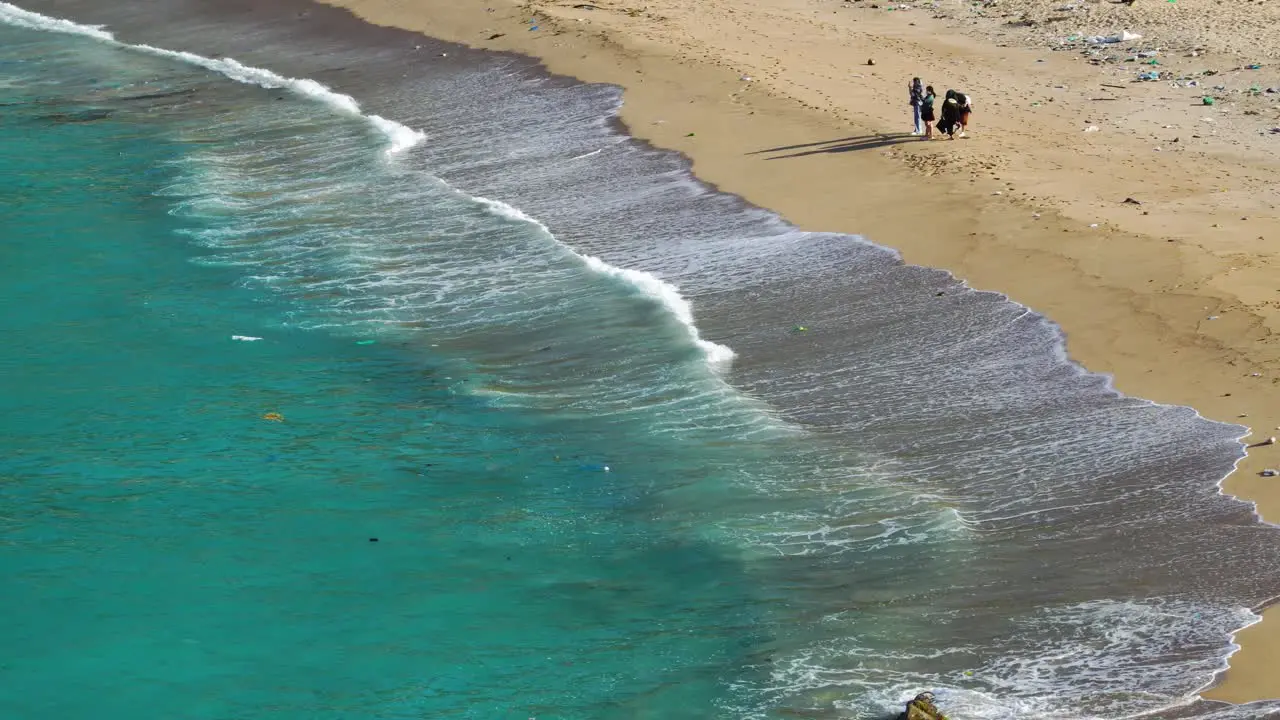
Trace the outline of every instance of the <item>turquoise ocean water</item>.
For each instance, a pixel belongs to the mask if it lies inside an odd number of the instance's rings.
[[[0,459],[0,717],[36,720],[391,718],[880,718],[923,687],[935,689],[960,718],[1118,717],[1157,710],[1161,717],[1246,718],[1269,711],[1195,702],[1271,585],[1237,570],[1278,552],[1244,506],[1217,495],[1214,483],[1239,455],[1238,429],[1120,396],[1066,363],[1051,325],[999,297],[971,292],[853,239],[806,235],[694,183],[669,156],[637,148],[601,121],[617,104],[605,91],[526,77],[499,63],[461,69],[425,95],[483,82],[491,106],[465,123],[448,103],[385,120],[324,86],[235,61],[123,45],[95,29],[55,22],[0,2]],[[948,356],[906,373],[897,367],[916,332],[935,320],[891,294],[913,291],[924,303],[953,292],[958,353],[986,338],[1021,355]],[[603,167],[571,164],[611,148],[626,154]],[[655,184],[618,190],[596,171]],[[1069,440],[1030,434],[1027,416]],[[1170,538],[1157,530],[1175,520],[1188,530]],[[804,295],[789,268],[802,257]],[[866,324],[834,333],[852,315]]]
[[[298,329],[312,309],[242,285],[243,271],[212,261],[185,236],[200,224],[173,211],[168,196],[191,150],[164,121],[54,122],[68,84],[83,91],[86,54],[104,48],[0,28],[10,54],[47,53],[32,81],[3,89],[3,102],[23,104],[2,114],[4,196],[19,199],[7,212],[1,297],[6,345],[0,356],[4,517],[4,684],[0,697],[7,718],[176,717],[589,717],[593,706],[660,718],[689,702],[705,706],[759,640],[764,615],[741,563],[727,546],[655,508],[651,496],[714,480],[715,459],[686,459],[687,450],[652,446],[574,417],[514,409],[460,389],[480,373],[412,336]],[[599,301],[628,305],[627,295],[606,286],[593,292]],[[372,158],[379,142],[351,124]],[[677,362],[701,364],[694,352]]]

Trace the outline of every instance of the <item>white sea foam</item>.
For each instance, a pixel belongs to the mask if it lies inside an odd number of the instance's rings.
[[[1100,600],[1044,609],[1034,616],[1021,618],[1001,648],[981,664],[940,674],[927,674],[914,671],[913,657],[971,657],[978,647],[949,647],[943,650],[893,649],[858,644],[853,635],[825,640],[773,662],[772,688],[805,695],[837,688],[867,688],[870,692],[858,700],[892,713],[924,686],[934,690],[948,713],[976,720],[1002,720],[1013,717],[1035,720],[1096,720],[1100,718],[1160,718],[1198,701],[1204,687],[1195,685],[1197,675],[1208,678],[1226,668],[1226,660],[1236,646],[1222,647],[1237,625],[1248,626],[1261,618],[1247,609],[1209,605],[1183,600],[1155,599],[1122,601]],[[1250,719],[1274,716],[1275,707],[1268,706],[1208,708],[1193,713],[1198,720]],[[1039,638],[1039,643],[1025,644],[1026,637]],[[859,657],[863,662],[848,664],[848,657]],[[1188,673],[1188,662],[1201,672]],[[834,616],[830,621],[837,624],[845,620]]]
[[[286,89],[324,104],[340,113],[363,118],[385,136],[389,142],[386,152],[390,155],[402,152],[425,140],[425,133],[376,115],[363,113],[358,102],[350,96],[339,93],[314,80],[287,77],[266,69],[248,66],[232,58],[211,58],[184,51],[174,51],[143,44],[129,44],[120,41],[101,26],[85,25],[28,11],[0,1],[0,22],[32,29],[81,35],[116,44],[149,54],[174,59],[219,73],[237,82],[275,89]],[[691,340],[704,354],[709,365],[716,369],[726,368],[736,354],[729,348],[702,338],[694,321],[691,306],[675,286],[649,273],[613,266],[593,256],[578,253],[557,239],[542,222],[505,203],[480,197],[475,198],[496,214],[510,219],[534,224],[584,263],[593,272],[624,281],[660,303],[684,325]]]
[[[80,35],[111,43],[152,55],[174,59],[219,73],[235,81],[272,89],[286,89],[322,103],[340,113],[362,118],[387,138],[388,144],[386,151],[389,155],[400,153],[425,140],[425,133],[376,115],[363,113],[355,98],[334,91],[314,80],[290,78],[266,69],[248,66],[231,58],[211,58],[183,51],[175,51],[142,44],[130,44],[117,40],[112,33],[99,26],[85,25],[24,10],[8,3],[0,2],[0,22],[30,29]]]
[[[703,353],[708,364],[714,369],[724,369],[736,355],[731,348],[703,339],[695,323],[690,303],[680,293],[677,287],[649,273],[615,266],[593,256],[579,253],[556,238],[545,224],[504,202],[481,197],[473,197],[497,216],[534,225],[583,262],[593,272],[623,281],[661,304],[684,326],[690,339]]]
[[[99,26],[79,24],[63,19],[53,18],[36,13],[24,10],[8,3],[0,2],[0,21],[12,25],[29,29],[82,35],[110,42],[116,42],[112,34]]]

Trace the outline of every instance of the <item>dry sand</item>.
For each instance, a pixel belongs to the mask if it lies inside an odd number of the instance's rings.
[[[1255,441],[1280,432],[1280,220],[1275,212],[1280,190],[1280,95],[1264,91],[1280,85],[1280,8],[1277,3],[1201,0],[1137,0],[1131,5],[1101,0],[943,0],[925,5],[866,0],[564,0],[330,0],[367,19],[482,48],[526,53],[543,59],[552,71],[627,88],[622,117],[635,135],[690,155],[698,177],[782,214],[805,229],[857,233],[901,251],[908,262],[947,269],[977,288],[999,291],[1044,313],[1065,328],[1070,354],[1091,370],[1113,374],[1120,391],[1158,401],[1192,406],[1210,418],[1250,425]],[[1238,703],[1280,695],[1280,614],[1279,610],[1237,637],[1243,646],[1222,683],[1206,696]],[[905,85],[916,74],[940,91],[953,87],[971,93],[975,108],[970,139],[926,143],[910,137]],[[1280,478],[1260,478],[1263,468],[1280,467],[1280,445],[1253,449],[1224,488],[1257,504],[1264,518],[1280,521]],[[1125,30],[1143,34],[1141,41],[1096,47],[1081,38]],[[1138,72],[1164,73],[1157,81],[1137,82]]]

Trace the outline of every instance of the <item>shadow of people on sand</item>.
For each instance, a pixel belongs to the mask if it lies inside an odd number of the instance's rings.
[[[763,149],[747,154],[752,155],[779,153],[790,151],[799,151],[767,158],[771,160],[793,158],[826,153],[840,153],[874,149],[908,142],[919,141],[921,137],[906,133],[883,133],[873,135],[855,136],[820,142]]]

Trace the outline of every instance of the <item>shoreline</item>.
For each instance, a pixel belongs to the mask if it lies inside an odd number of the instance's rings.
[[[1041,117],[1026,109],[987,110],[1007,104],[1010,97],[978,91],[972,141],[920,143],[886,128],[907,126],[906,106],[893,95],[914,67],[896,57],[926,37],[937,54],[964,64],[1050,66],[1035,48],[1001,48],[956,34],[937,21],[886,15],[846,21],[871,45],[887,45],[874,66],[847,67],[864,53],[847,47],[849,33],[839,34],[812,57],[768,58],[769,42],[729,47],[698,37],[698,27],[640,11],[605,15],[603,4],[540,6],[503,2],[457,7],[441,0],[326,0],[374,24],[394,26],[483,50],[515,52],[540,59],[551,72],[622,87],[627,100],[617,118],[632,136],[689,156],[698,179],[778,213],[802,229],[857,234],[898,252],[907,263],[947,270],[975,289],[996,291],[1052,319],[1064,333],[1070,357],[1090,371],[1111,375],[1116,391],[1164,404],[1189,406],[1208,419],[1250,426],[1254,443],[1280,425],[1280,355],[1271,329],[1280,327],[1280,303],[1261,290],[1270,280],[1245,236],[1265,237],[1275,218],[1217,232],[1235,214],[1186,190],[1195,173],[1207,186],[1238,159],[1212,147],[1189,172],[1163,155],[1134,159],[1146,140],[1082,134],[1072,118]],[[1204,697],[1237,703],[1280,697],[1280,680],[1268,671],[1280,636],[1280,612],[1237,633],[1229,672]],[[1249,453],[1219,485],[1223,492],[1253,503],[1263,520],[1280,520],[1280,486],[1257,473],[1280,464],[1280,450],[1265,447]],[[1165,219],[1148,220],[1128,206],[1099,207],[1090,194],[1122,196],[1133,174],[1160,179],[1141,202]],[[1074,156],[1084,143],[1099,154],[1127,156],[1127,175],[1119,180],[1093,177]],[[771,3],[735,14],[760,18],[798,17],[815,3]],[[809,79],[841,63],[868,86],[835,74],[822,84]],[[1071,141],[1042,149],[1034,136],[1069,132]],[[1280,168],[1262,163],[1249,169],[1258,183]],[[861,116],[829,98],[845,88]],[[1008,72],[1010,88],[1025,80],[1025,73]],[[830,29],[805,19],[804,27],[817,34]],[[747,17],[743,31],[763,31]],[[876,177],[875,184],[852,185],[861,177]],[[1090,68],[1062,68],[1062,73],[1088,73]],[[724,30],[710,21],[704,32]]]

